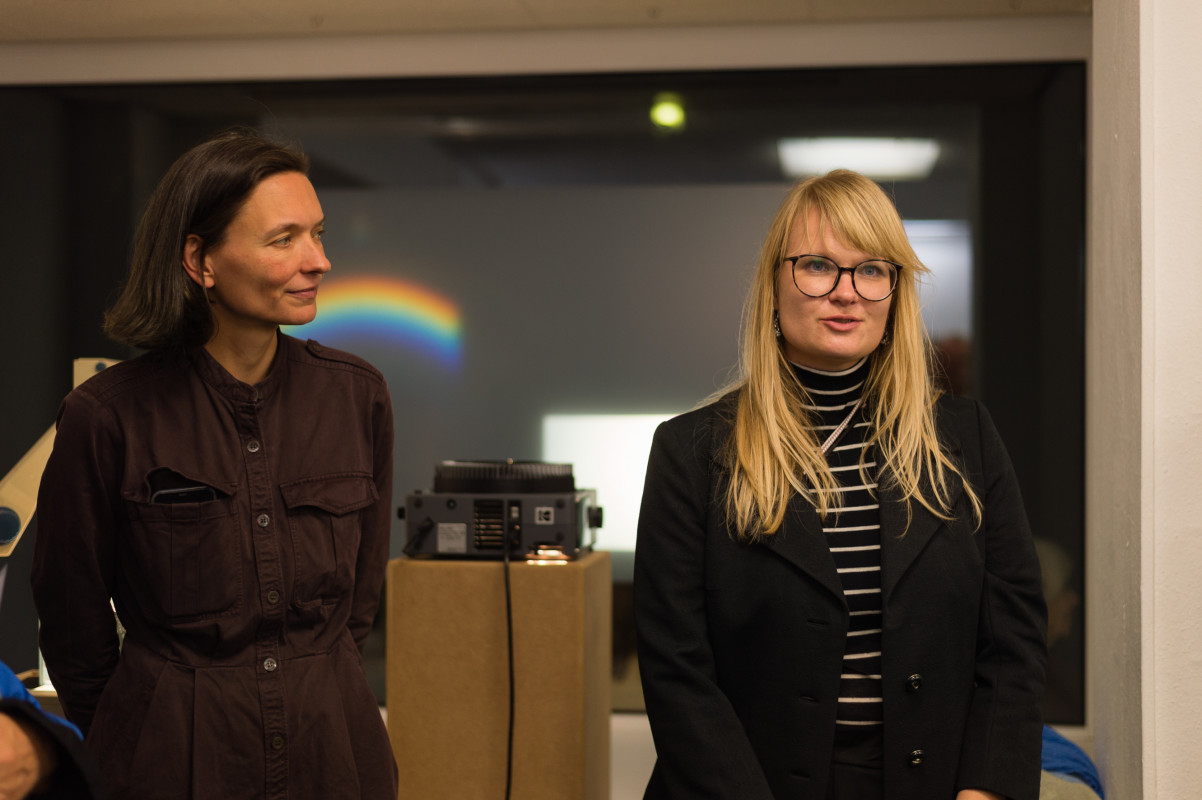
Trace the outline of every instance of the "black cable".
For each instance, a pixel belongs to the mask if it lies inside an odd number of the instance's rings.
[[[402,549],[403,554],[412,557],[418,554],[421,546],[429,534],[436,526],[434,522],[431,518],[427,517],[417,528],[416,532],[405,544]]]
[[[515,692],[513,630],[509,571],[510,567],[510,552],[511,542],[507,533],[503,549],[505,594],[508,648],[509,711],[508,718],[508,731],[507,764],[505,799],[510,800],[512,779],[514,727]]]

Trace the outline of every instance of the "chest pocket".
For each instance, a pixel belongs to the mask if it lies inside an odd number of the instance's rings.
[[[141,565],[143,581],[164,612],[175,622],[239,613],[242,596],[242,552],[233,495],[201,502],[149,503],[127,499],[133,558]]]
[[[293,553],[294,574],[293,597],[295,604],[333,603],[350,592],[354,584],[356,563],[361,536],[359,511],[372,505],[378,500],[378,493],[371,475],[367,473],[337,473],[292,481],[279,486],[287,512]]]

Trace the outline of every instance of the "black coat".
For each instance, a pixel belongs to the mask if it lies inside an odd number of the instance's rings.
[[[662,424],[654,437],[639,523],[634,583],[640,666],[647,709],[659,759],[646,792],[646,798],[750,800],[821,800],[826,796],[848,613],[835,565],[814,507],[794,496],[781,530],[756,544],[739,544],[725,523],[722,496],[726,481],[717,457],[729,431],[734,408],[730,397]],[[906,506],[885,490],[881,499],[883,639],[884,779],[887,800],[950,800],[963,788],[986,789],[1017,800],[1038,797],[1046,618],[1037,559],[1012,465],[985,409],[973,400],[941,399],[936,410],[939,439],[963,467],[984,507],[984,521],[977,531],[962,487],[957,493],[954,522],[945,523],[915,503],[908,527]]]

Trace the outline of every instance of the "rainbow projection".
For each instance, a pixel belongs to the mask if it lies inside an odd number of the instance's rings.
[[[317,318],[304,326],[284,326],[284,332],[303,339],[311,338],[333,347],[353,350],[354,344],[393,347],[417,353],[451,369],[459,367],[461,352],[461,329],[458,309],[454,304],[424,288],[389,276],[357,275],[323,282],[319,291]]]

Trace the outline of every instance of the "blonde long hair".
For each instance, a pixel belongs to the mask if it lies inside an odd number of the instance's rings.
[[[742,376],[736,383],[737,403],[734,424],[724,455],[730,478],[725,498],[727,518],[740,539],[750,541],[779,531],[790,496],[795,493],[807,499],[824,518],[835,502],[837,484],[813,431],[816,420],[804,407],[810,399],[791,368],[773,328],[778,274],[793,225],[816,211],[820,225],[852,247],[902,265],[886,329],[890,336],[869,357],[871,364],[863,392],[865,414],[871,425],[870,441],[881,457],[879,485],[898,487],[910,515],[910,502],[917,502],[941,519],[951,519],[954,477],[963,484],[978,523],[982,504],[937,439],[933,408],[937,393],[930,373],[931,349],[918,300],[918,282],[928,271],[915,256],[895,207],[877,184],[856,172],[838,170],[797,183],[779,208],[764,243],[744,313]],[[929,493],[919,488],[923,476],[929,478]],[[860,471],[867,478],[862,455]]]

